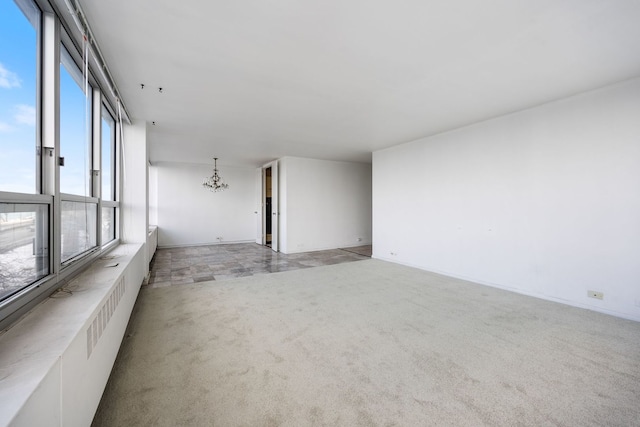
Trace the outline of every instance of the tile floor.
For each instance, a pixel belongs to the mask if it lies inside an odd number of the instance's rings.
[[[152,287],[161,287],[207,281],[218,280],[284,271],[351,262],[371,258],[371,245],[352,248],[338,249],[291,254],[276,253],[267,247],[252,243],[218,245],[158,249],[150,265],[150,277],[147,286]]]

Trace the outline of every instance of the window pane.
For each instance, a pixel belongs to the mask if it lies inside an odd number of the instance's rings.
[[[67,51],[62,46],[61,51],[60,84],[60,156],[64,158],[64,166],[60,166],[60,192],[78,195],[91,196],[91,159],[89,122],[91,97],[85,97],[83,77],[80,71],[72,61]]]
[[[96,232],[97,205],[92,203],[61,201],[61,229],[62,254],[61,259],[63,262],[96,246]]]
[[[20,8],[13,1],[0,1],[0,191],[8,191],[26,193],[33,193],[37,192],[36,179],[36,92],[37,64],[37,29],[39,20],[39,11],[32,3],[20,2]]]
[[[102,139],[101,137],[102,153],[101,157],[102,159],[101,171],[102,177],[102,192],[101,196],[103,200],[115,200],[113,192],[113,176],[114,166],[113,159],[115,137],[115,122],[105,107],[102,107]]]
[[[111,207],[104,207],[100,210],[102,210],[101,222],[102,228],[101,239],[102,245],[103,245],[115,239],[115,208]]]
[[[5,299],[22,288],[45,276],[49,273],[48,231],[48,204],[20,204],[0,203],[0,300]]]

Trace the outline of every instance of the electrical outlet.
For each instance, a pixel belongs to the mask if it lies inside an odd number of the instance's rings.
[[[393,256],[397,256],[397,253],[395,252],[390,252],[390,255]]]
[[[597,299],[602,300],[603,300],[604,296],[602,292],[592,291],[594,290],[588,290],[587,294],[588,296],[588,297]]]

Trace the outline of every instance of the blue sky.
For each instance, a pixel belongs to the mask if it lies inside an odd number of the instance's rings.
[[[36,65],[37,61],[36,40],[36,31],[14,2],[2,0],[0,6],[0,191],[34,193],[36,189],[35,177],[36,165],[35,151],[36,143]],[[84,183],[89,174],[90,167],[88,163],[85,122],[85,98],[82,90],[65,70],[61,70],[60,76],[61,100],[62,105],[60,119],[61,156],[65,157],[65,165],[61,170],[61,192],[86,195],[89,187]]]
[[[11,1],[0,1],[0,172],[0,190],[35,193],[35,126],[36,78],[36,32],[15,4]]]
[[[84,120],[85,114],[85,97],[82,90],[65,69],[61,66],[60,77],[60,101],[62,105],[60,113],[60,128],[61,156],[65,158],[65,166],[60,168],[60,192],[82,195],[90,195],[89,182],[91,164],[88,158],[86,132]]]

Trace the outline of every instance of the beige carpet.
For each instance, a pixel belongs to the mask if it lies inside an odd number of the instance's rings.
[[[377,260],[366,261],[215,282],[142,290],[112,376],[94,421],[95,426],[337,426],[510,425],[625,426],[640,425],[640,323],[625,320],[465,282]]]

